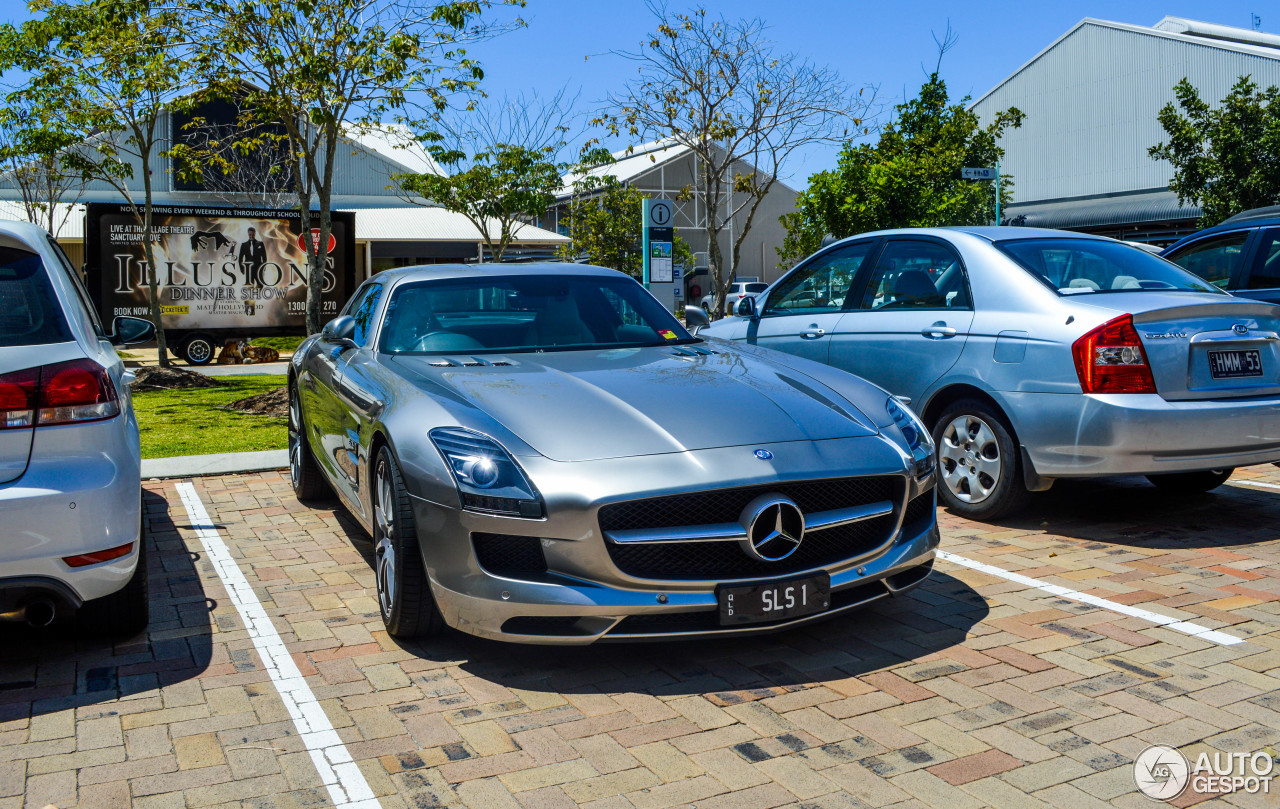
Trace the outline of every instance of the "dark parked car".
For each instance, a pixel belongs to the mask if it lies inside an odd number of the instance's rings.
[[[1247,211],[1232,217],[1220,224],[1183,238],[1166,249],[1161,255],[1217,286],[1239,296],[1280,304],[1280,205]]]

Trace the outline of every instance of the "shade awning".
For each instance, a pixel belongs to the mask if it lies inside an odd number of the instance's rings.
[[[1202,215],[1201,209],[1192,205],[1180,206],[1176,193],[1166,190],[1100,197],[1065,199],[1042,202],[1013,203],[1004,208],[1006,223],[1031,227],[1066,228],[1099,227],[1199,219]]]

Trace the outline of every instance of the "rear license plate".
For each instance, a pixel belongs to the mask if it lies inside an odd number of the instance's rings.
[[[1215,379],[1262,376],[1263,370],[1259,350],[1232,350],[1228,351],[1212,351],[1208,352],[1211,376]]]
[[[830,604],[830,582],[828,573],[799,579],[740,585],[719,585],[716,590],[719,607],[720,625],[733,625],[782,620],[826,611]]]

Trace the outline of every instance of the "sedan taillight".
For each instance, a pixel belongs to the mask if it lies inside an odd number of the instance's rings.
[[[112,418],[120,413],[119,396],[105,369],[87,358],[37,367],[0,375],[0,430],[74,423]]]
[[[1105,323],[1082,336],[1073,345],[1073,357],[1083,393],[1157,393],[1154,380],[1137,331],[1133,325],[1131,315],[1126,314]]]

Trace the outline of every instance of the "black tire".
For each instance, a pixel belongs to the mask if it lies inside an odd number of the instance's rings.
[[[952,512],[969,519],[992,520],[1011,514],[1024,506],[1030,495],[1023,482],[1019,446],[1005,417],[996,407],[976,399],[962,399],[947,406],[933,425],[933,437],[937,445],[939,498]]]
[[[200,366],[209,364],[214,358],[216,351],[212,338],[202,334],[197,334],[189,337],[182,343],[181,348],[182,356],[189,365]]]
[[[1218,487],[1227,481],[1234,472],[1234,468],[1224,469],[1199,471],[1195,472],[1163,474],[1146,476],[1150,482],[1165,492],[1178,495],[1191,495],[1205,493]]]
[[[149,591],[147,567],[147,546],[145,513],[140,514],[139,552],[135,571],[124,588],[112,594],[85,602],[77,612],[76,617],[80,631],[84,635],[98,637],[104,636],[117,637],[132,636],[145,629],[149,620]]]
[[[289,388],[288,441],[290,478],[296,497],[303,502],[327,499],[331,492],[311,449],[305,427],[305,420],[295,382],[291,381]]]
[[[391,448],[384,445],[379,451],[375,461],[371,496],[374,512],[375,577],[379,607],[388,633],[396,638],[409,638],[436,634],[444,629],[444,621],[435,603],[424,566],[411,504]]]

